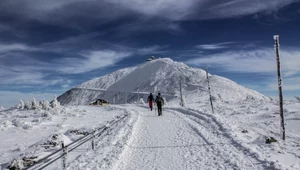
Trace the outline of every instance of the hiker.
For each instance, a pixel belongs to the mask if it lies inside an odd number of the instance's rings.
[[[161,116],[162,114],[162,105],[164,105],[164,101],[163,98],[162,98],[160,93],[158,93],[158,95],[156,97],[155,101],[157,105],[158,111],[158,116]]]
[[[149,102],[149,106],[152,112],[153,106],[153,102],[154,98],[151,92],[150,95],[148,97],[147,102]]]

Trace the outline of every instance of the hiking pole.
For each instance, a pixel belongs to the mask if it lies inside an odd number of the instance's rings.
[[[155,102],[155,110],[154,115],[156,112],[157,108],[157,104]]]

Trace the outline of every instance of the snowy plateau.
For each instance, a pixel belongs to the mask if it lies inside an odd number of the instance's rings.
[[[192,68],[182,63],[174,61],[168,58],[162,58],[146,62],[134,67],[122,69],[112,73],[83,83],[76,87],[69,90],[57,98],[61,105],[45,109],[38,107],[32,110],[21,109],[19,105],[6,109],[0,109],[0,159],[1,169],[6,169],[14,164],[14,168],[25,169],[35,162],[39,163],[45,157],[61,149],[61,143],[67,146],[86,136],[99,133],[93,136],[93,140],[89,140],[73,150],[68,151],[63,157],[56,160],[44,169],[63,169],[74,170],[78,169],[139,170],[241,170],[300,170],[300,102],[284,100],[284,113],[286,133],[286,141],[281,140],[281,130],[278,100],[267,97],[253,90],[244,87],[228,79],[219,76],[208,74],[214,112],[211,108],[206,71],[198,68]],[[151,91],[156,96],[159,91],[165,100],[162,116],[157,116],[157,109],[155,105],[152,111],[148,108],[147,97]],[[111,104],[104,106],[93,106],[88,104],[98,99],[104,99]],[[181,84],[184,107],[180,105],[180,83]],[[105,131],[98,132],[104,127]]]

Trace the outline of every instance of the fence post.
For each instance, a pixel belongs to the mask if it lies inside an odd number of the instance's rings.
[[[139,88],[138,91],[138,98],[137,103],[139,103],[140,99],[139,92]]]
[[[67,158],[67,147],[65,147],[63,140],[62,142],[62,149],[63,153],[62,162],[62,170],[66,170]]]
[[[182,92],[182,77],[180,77],[180,85],[179,83],[180,91],[180,105],[183,107],[185,107],[185,105]]]
[[[208,67],[206,67],[206,74],[207,78],[208,88],[209,93],[210,101],[212,112],[213,113],[214,113],[214,109],[212,99],[212,95],[211,94],[209,82],[208,71]]]
[[[95,141],[94,143],[95,136],[93,132],[92,145],[92,150],[95,150]]]

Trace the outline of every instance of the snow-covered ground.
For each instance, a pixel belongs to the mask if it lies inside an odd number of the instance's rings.
[[[300,169],[300,103],[290,101],[286,101],[284,105],[286,128],[286,141],[280,140],[280,121],[278,105],[274,102],[261,103],[250,102],[228,103],[219,101],[214,103],[215,114],[212,114],[209,103],[201,103],[188,101],[185,108],[179,106],[177,101],[168,103],[163,109],[163,116],[158,117],[155,110],[150,111],[146,104],[137,104],[115,105],[102,107],[90,106],[76,106],[61,107],[53,111],[33,111],[14,109],[0,111],[0,162],[4,170],[8,162],[18,158],[22,158],[26,156],[36,156],[45,155],[56,150],[61,146],[47,148],[43,146],[53,140],[53,135],[67,143],[73,141],[82,136],[70,132],[76,130],[83,132],[89,132],[98,127],[105,125],[107,121],[114,119],[118,116],[128,114],[128,118],[115,126],[103,137],[97,139],[95,150],[87,149],[74,150],[79,153],[74,157],[68,156],[68,169],[149,169],[261,169],[287,169],[292,170]],[[272,137],[279,141],[269,144],[265,143],[266,137]],[[56,166],[60,166],[59,159]],[[243,130],[248,131],[243,134]],[[52,168],[57,170],[59,167]]]
[[[26,156],[37,156],[41,154],[46,155],[60,148],[60,144],[55,147],[47,147],[47,145],[53,145],[53,143],[57,143],[61,140],[63,140],[65,144],[69,144],[70,142],[82,137],[84,133],[93,131],[93,130],[106,124],[106,122],[112,120],[116,117],[124,114],[124,110],[116,109],[113,107],[98,107],[86,106],[62,107],[49,110],[22,110],[14,108],[2,111],[0,111],[0,134],[1,138],[0,143],[0,162],[3,168],[8,165],[5,164],[16,158],[22,158]]]

